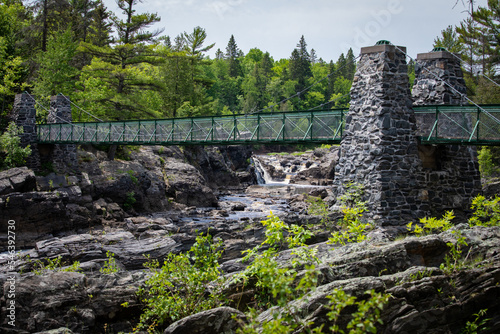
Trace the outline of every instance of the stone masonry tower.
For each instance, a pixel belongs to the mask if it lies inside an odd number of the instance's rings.
[[[421,201],[421,163],[418,153],[418,142],[416,134],[416,123],[413,111],[407,71],[406,48],[385,44],[361,48],[361,56],[351,90],[351,105],[346,120],[345,130],[341,144],[339,162],[336,168],[336,182],[338,195],[343,194],[345,184],[351,181],[363,184],[369,207],[368,215],[383,225],[400,225],[425,215],[428,209],[427,205]]]
[[[77,160],[76,145],[41,144],[37,144],[36,123],[36,117],[35,100],[29,95],[24,93],[16,95],[12,115],[11,117],[16,124],[23,127],[24,133],[21,138],[21,144],[25,146],[29,144],[32,149],[32,154],[27,160],[27,166],[32,169],[39,170],[43,167],[44,163],[50,163],[58,172],[63,173],[74,171],[77,166]],[[72,117],[70,100],[61,95],[51,97],[50,110],[47,119],[48,123],[72,122]]]
[[[469,210],[471,198],[481,191],[481,183],[478,165],[476,148],[471,146],[449,145],[419,145],[419,153],[423,163],[423,176],[425,180],[426,196],[429,203],[432,215],[440,215],[446,210],[455,210],[455,214]],[[415,66],[415,73],[416,77],[412,94],[415,105],[456,105],[465,104],[466,88],[459,60],[447,51],[436,49],[431,53],[418,54]],[[458,131],[455,124],[469,127],[468,131],[472,131],[472,122],[468,119],[463,119],[464,115],[451,113],[439,116],[438,133],[452,136],[454,131]],[[435,115],[417,117],[417,127],[421,128],[434,124]],[[433,118],[430,122],[422,117],[429,117]]]

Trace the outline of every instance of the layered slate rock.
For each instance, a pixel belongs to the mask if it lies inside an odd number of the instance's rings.
[[[384,225],[398,225],[425,214],[427,206],[419,200],[421,196],[419,173],[421,165],[418,153],[418,144],[415,132],[415,121],[410,94],[404,48],[391,45],[378,45],[373,47],[362,48],[360,59],[351,90],[351,103],[341,144],[339,163],[336,168],[336,182],[340,195],[345,192],[345,185],[351,182],[361,183],[364,187],[371,217]]]
[[[477,157],[477,151],[475,147],[458,145],[419,145],[419,153],[423,163],[423,169],[422,174],[425,181],[425,197],[431,208],[432,214],[437,215],[444,210],[467,211],[469,207],[471,198],[481,192],[481,182]],[[437,51],[418,55],[415,70],[416,77],[412,94],[414,105],[460,105],[466,102],[466,87],[460,64],[460,60],[450,53],[445,51]],[[435,131],[431,135],[452,138],[456,134],[466,131],[473,133],[474,125],[469,114],[459,113],[448,113],[440,115],[438,124],[434,124],[436,118],[434,114],[422,114],[417,117],[417,127],[423,134],[428,135],[434,127]]]

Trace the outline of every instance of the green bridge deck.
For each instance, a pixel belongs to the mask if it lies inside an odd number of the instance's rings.
[[[137,145],[204,145],[282,143],[290,144],[311,142],[316,143],[340,143],[348,109],[300,111],[292,112],[266,113],[257,114],[168,119],[81,123],[65,123],[43,124],[37,126],[38,143],[69,144],[83,144],[87,143],[102,144]],[[417,133],[424,144],[500,145],[500,105],[486,105],[479,108],[475,106],[426,106],[414,107],[417,124]]]

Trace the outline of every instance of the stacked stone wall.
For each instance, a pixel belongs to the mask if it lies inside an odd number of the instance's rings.
[[[418,143],[416,135],[416,126],[409,86],[407,71],[406,55],[393,45],[380,45],[363,49],[351,90],[351,104],[341,145],[339,163],[336,170],[337,195],[341,195],[345,190],[345,185],[351,182],[362,183],[364,187],[369,207],[369,215],[384,225],[398,225],[425,214],[428,209],[427,204],[421,201],[422,192],[421,186],[422,182],[421,163],[418,152]]]
[[[426,197],[433,215],[438,215],[447,210],[454,210],[458,212],[467,212],[470,206],[470,199],[481,192],[481,183],[476,148],[471,146],[449,145],[419,145],[419,152],[424,161],[422,173],[422,177],[425,181],[424,188],[426,193]],[[460,65],[460,61],[448,52],[439,51],[418,55],[415,67],[416,77],[412,94],[414,105],[459,105],[465,103],[466,86]],[[460,131],[455,124],[459,124],[466,127],[472,132],[472,123],[470,119],[462,119],[467,116],[460,114],[449,114],[445,116],[441,116],[437,133],[445,136],[453,134],[446,132]],[[424,122],[430,125],[434,123],[417,118],[417,127],[421,129]],[[426,164],[431,159],[432,163]]]
[[[61,173],[74,172],[78,164],[77,161],[77,148],[75,144],[67,144],[61,145],[57,144],[51,145],[47,151],[47,155],[41,157],[42,161],[45,160],[52,163],[54,168]],[[47,123],[72,123],[72,118],[71,103],[69,99],[61,95],[51,97],[49,114],[47,117]]]
[[[22,94],[16,94],[14,102],[13,111],[10,117],[13,122],[18,126],[22,127],[23,133],[21,136],[21,145],[24,147],[30,145],[32,153],[26,160],[26,165],[30,168],[36,170],[40,168],[40,158],[38,150],[36,130],[36,116],[35,101],[29,94],[24,93]]]

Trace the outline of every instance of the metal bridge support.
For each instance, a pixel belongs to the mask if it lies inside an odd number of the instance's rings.
[[[18,126],[22,127],[24,132],[21,136],[21,144],[24,148],[29,144],[32,151],[31,156],[27,159],[26,163],[28,167],[34,170],[38,170],[40,167],[40,159],[37,142],[36,123],[36,115],[35,102],[26,92],[15,96],[11,118],[15,123]]]
[[[477,151],[475,146],[453,145],[419,145],[419,153],[423,162],[423,177],[425,181],[426,197],[433,215],[441,215],[444,210],[454,210],[456,214],[469,210],[471,198],[481,192],[481,182],[477,159]],[[418,54],[415,69],[416,77],[412,94],[415,105],[459,105],[465,102],[466,87],[460,64],[460,60],[450,53],[442,50],[435,50],[431,53]],[[435,128],[440,137],[451,138],[457,135],[457,123],[469,132],[473,132],[473,125],[469,115],[464,116],[457,113],[436,116]],[[433,124],[435,120],[427,120],[418,116],[417,121],[417,127],[421,128],[420,124]],[[421,117],[434,117],[429,114]]]
[[[341,143],[339,163],[336,168],[335,182],[337,186],[337,198],[347,191],[347,183],[352,182],[363,184],[369,208],[368,215],[382,225],[403,225],[416,218],[424,216],[428,211],[428,206],[422,199],[423,193],[421,187],[421,162],[419,158],[414,112],[411,108],[412,103],[406,61],[405,48],[386,44],[361,49],[361,56],[351,90],[351,105],[346,118],[345,129]]]

